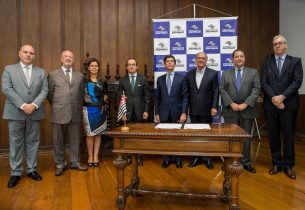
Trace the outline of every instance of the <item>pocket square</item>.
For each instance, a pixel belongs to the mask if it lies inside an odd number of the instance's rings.
[[[140,84],[138,84],[138,87],[143,86]]]

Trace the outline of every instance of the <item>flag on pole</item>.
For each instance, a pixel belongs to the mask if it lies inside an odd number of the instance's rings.
[[[118,113],[118,122],[127,112],[126,97],[124,93],[125,92],[123,92],[120,103]]]

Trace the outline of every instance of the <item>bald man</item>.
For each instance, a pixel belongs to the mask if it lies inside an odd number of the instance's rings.
[[[45,114],[43,101],[47,98],[48,88],[47,80],[44,69],[39,68],[33,64],[35,57],[35,50],[33,46],[26,44],[21,47],[19,51],[19,56],[20,62],[16,64],[6,66],[3,73],[2,80],[2,91],[6,98],[3,114],[3,119],[8,119],[9,135],[9,156],[11,171],[11,176],[8,183],[9,188],[16,186],[22,174],[23,169],[22,165],[24,150],[26,153],[27,173],[29,177],[36,181],[40,181],[43,179],[36,170],[37,162],[37,152],[40,141],[40,120],[44,118]]]
[[[69,158],[70,168],[81,171],[85,171],[88,169],[80,165],[80,125],[81,121],[83,90],[83,74],[79,72],[73,67],[74,61],[74,56],[72,52],[68,50],[62,52],[61,59],[62,65],[60,69],[57,69],[51,72],[48,77],[49,89],[48,99],[52,108],[52,124],[53,130],[54,152],[54,158],[56,165],[55,175],[59,176],[63,174],[68,165],[65,158],[64,141],[69,142]]]

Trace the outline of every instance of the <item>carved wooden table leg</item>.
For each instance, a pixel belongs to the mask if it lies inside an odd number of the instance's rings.
[[[224,167],[224,176],[223,189],[223,193],[221,197],[222,202],[223,202],[228,204],[230,199],[231,185],[230,175],[228,171],[229,158],[225,158]]]
[[[229,206],[230,210],[238,210],[240,209],[239,202],[239,176],[241,173],[243,169],[243,166],[239,163],[240,158],[232,158],[232,163],[231,161],[228,165],[228,170],[231,177],[231,189],[230,202]]]
[[[139,184],[138,169],[138,160],[137,155],[132,155],[133,160],[132,161],[132,172],[131,183],[131,187],[134,189],[138,189]]]
[[[114,161],[113,159],[113,163],[114,165],[117,169],[117,193],[118,191],[116,202],[117,208],[120,210],[124,210],[126,203],[126,197],[124,186],[124,170],[127,165],[128,164],[126,159],[120,154],[119,153]]]

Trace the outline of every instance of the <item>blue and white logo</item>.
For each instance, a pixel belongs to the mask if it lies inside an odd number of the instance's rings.
[[[170,24],[170,38],[173,38],[186,37],[186,21],[184,20],[181,20],[177,21],[171,21]]]
[[[195,64],[196,60],[196,55],[188,54],[187,57],[187,69],[188,71],[193,69],[196,68],[196,62]]]
[[[170,54],[169,39],[165,39],[167,38],[163,39],[154,39],[154,54],[157,55],[166,55]]]
[[[195,54],[199,52],[202,52],[203,50],[203,38],[201,37],[188,37],[187,40],[187,54]]]
[[[229,70],[233,68],[234,66],[233,60],[232,58],[232,54],[222,54],[221,57],[221,64],[222,62],[221,70]]]
[[[177,55],[179,54],[175,55],[174,55],[176,59],[176,64],[175,71],[187,71],[186,59],[186,55],[184,53],[183,55],[181,54]]]
[[[202,37],[203,35],[203,22],[201,21],[187,21],[187,37]]]
[[[216,19],[209,19],[205,21],[203,25],[204,30],[204,34],[203,32],[204,37],[216,37],[220,36],[220,20]]]
[[[185,54],[186,52],[186,39],[184,38],[174,38],[170,39],[170,53],[173,54]]]
[[[170,33],[169,32],[169,22],[154,22],[154,38],[169,38]]]
[[[220,55],[218,54],[208,54],[207,66],[210,68],[211,68],[218,71],[220,70]]]
[[[224,54],[228,54],[233,52],[237,47],[237,37],[235,36],[231,37],[227,36],[225,37],[221,37],[220,40],[221,45],[221,49],[220,53]]]
[[[204,52],[208,54],[211,54],[220,53],[220,38],[218,37],[205,37],[204,40]]]
[[[161,71],[166,71],[166,68],[164,66],[164,62],[163,60],[165,56],[161,55],[155,55],[154,58],[155,69],[153,70],[158,71],[160,72]]]
[[[237,36],[237,21],[236,19],[232,19],[230,20],[220,20],[220,25],[221,31],[220,35],[223,36]]]

